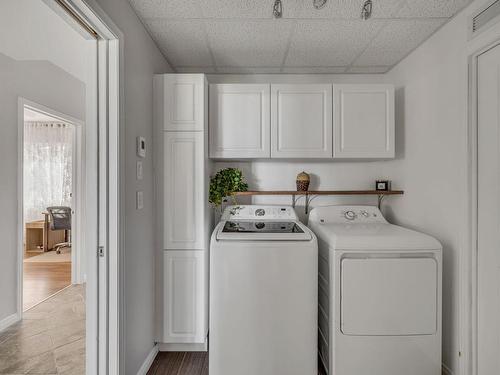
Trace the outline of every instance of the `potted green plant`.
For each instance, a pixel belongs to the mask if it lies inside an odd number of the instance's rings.
[[[210,179],[209,194],[209,202],[213,204],[219,210],[225,197],[231,197],[234,203],[237,204],[236,200],[233,194],[235,192],[248,191],[248,185],[244,180],[242,171],[236,168],[226,168],[219,171]]]

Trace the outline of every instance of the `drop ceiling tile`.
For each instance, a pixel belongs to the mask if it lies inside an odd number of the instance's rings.
[[[201,11],[197,0],[128,0],[137,13],[142,18],[198,18],[202,17]]]
[[[204,29],[203,21],[189,20],[155,20],[147,19],[145,23],[152,36],[164,54],[175,67],[180,66],[214,66],[206,40]]]
[[[441,26],[448,19],[399,20],[389,20],[387,24],[372,42],[368,48],[357,58],[353,65],[356,66],[391,66],[395,64],[423,42]]]
[[[472,2],[472,0],[412,0],[407,2],[405,6],[397,13],[397,17],[423,17],[427,18],[446,17],[452,17],[459,11]]]
[[[216,72],[215,68],[211,66],[205,67],[185,66],[178,66],[180,67],[176,67],[176,72],[179,73],[216,73]]]
[[[351,20],[321,21],[317,20],[315,21],[299,21],[296,27],[292,40],[287,58],[284,66],[341,66],[350,65],[355,58],[365,49],[369,42],[377,33],[386,21],[371,20],[367,22],[360,20]]]
[[[280,67],[217,67],[218,73],[231,74],[275,74],[280,73]]]
[[[362,74],[380,74],[388,72],[390,70],[391,66],[363,66],[365,67],[359,66],[361,67],[351,67],[345,72],[347,73]]]
[[[303,18],[313,18],[344,19],[360,19],[362,7],[365,0],[328,0],[324,7],[321,9],[315,9],[312,0],[305,0],[300,17]],[[373,0],[373,7],[372,18],[389,18],[395,14],[399,10],[406,0]]]
[[[335,74],[344,73],[348,67],[345,66],[341,67],[337,66],[330,67],[283,67],[283,73],[298,74]]]
[[[201,9],[204,17],[209,18],[242,18],[246,19],[250,18],[269,19],[273,19],[273,0],[200,0]],[[283,8],[283,18],[294,18],[299,14],[302,7],[303,0],[282,0]]]
[[[241,66],[268,67],[281,66],[287,46],[288,40],[292,30],[293,25],[293,21],[283,20],[239,20],[235,21],[221,20],[216,21],[207,21],[207,30],[210,47],[213,53],[217,66],[230,66],[237,67]]]

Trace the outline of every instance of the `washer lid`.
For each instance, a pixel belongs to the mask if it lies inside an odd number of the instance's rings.
[[[434,238],[428,235],[398,226],[386,223],[360,224],[333,224],[317,222],[312,222],[309,226],[321,240],[329,244],[330,248],[341,250],[398,250],[402,251],[407,250],[437,250],[442,248],[441,244]]]
[[[276,221],[264,220],[260,221],[244,220],[228,220],[220,223],[217,229],[217,240],[247,240],[252,241],[265,240],[288,241],[304,241],[313,239],[310,232],[302,223],[294,221]]]

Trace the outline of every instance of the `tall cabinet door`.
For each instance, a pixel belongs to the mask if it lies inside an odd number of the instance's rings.
[[[343,84],[334,86],[335,110],[334,133],[334,158],[393,158],[395,154],[395,127],[394,104],[394,87],[390,85],[373,85]]]
[[[326,84],[281,84],[271,86],[272,139],[271,157],[276,158],[332,158],[332,85]]]
[[[211,84],[210,89],[209,130],[210,146],[210,158],[270,158],[270,85],[266,84]]]
[[[163,98],[164,102],[163,109],[165,113],[163,117],[165,131],[204,131],[204,76],[200,74],[167,74],[163,76]]]
[[[187,249],[200,250],[205,248],[204,213],[205,202],[204,191],[204,139],[203,132],[164,132],[164,245],[164,249]]]
[[[204,343],[206,338],[207,322],[207,316],[205,312],[207,303],[205,255],[205,251],[187,251],[164,251],[164,310],[164,320],[163,343]]]

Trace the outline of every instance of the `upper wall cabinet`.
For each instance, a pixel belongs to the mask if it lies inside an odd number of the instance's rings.
[[[163,95],[159,96],[156,100],[163,100],[163,106],[158,106],[158,108],[162,108],[164,112],[163,117],[165,131],[204,131],[204,76],[199,74],[167,74],[162,76],[163,84]]]
[[[270,85],[266,84],[211,84],[210,89],[209,118],[210,129],[209,134],[210,143],[209,150],[211,158],[270,158]]]
[[[390,85],[364,85],[343,84],[334,86],[334,111],[335,115],[334,124],[334,141],[333,158],[393,158],[395,154],[395,126],[394,103],[394,87]]]
[[[280,84],[271,86],[271,124],[272,131],[271,154],[272,158],[332,158],[332,85],[326,84]]]

